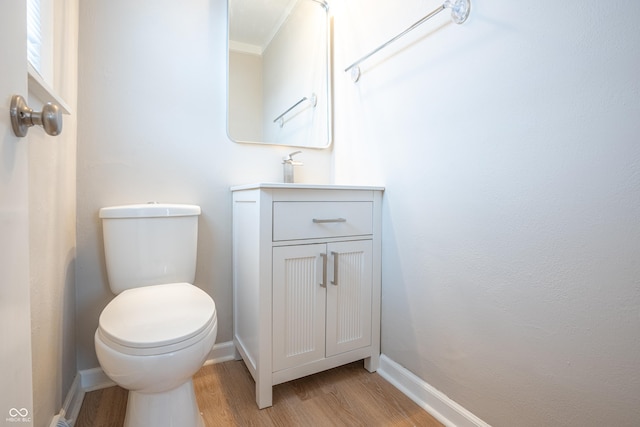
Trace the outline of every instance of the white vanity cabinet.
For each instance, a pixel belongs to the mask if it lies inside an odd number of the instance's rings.
[[[281,383],[358,360],[364,359],[365,368],[372,372],[378,369],[380,348],[380,233],[382,188],[376,187],[285,184],[257,184],[233,187],[233,265],[234,301],[234,344],[256,382],[256,402],[261,409],[272,405],[272,386]]]

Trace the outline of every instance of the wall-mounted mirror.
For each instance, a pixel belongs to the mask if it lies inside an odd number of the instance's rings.
[[[329,147],[332,137],[332,119],[330,46],[331,40],[330,18],[327,1],[322,0],[228,0],[227,117],[227,133],[234,142],[275,144],[319,148]]]

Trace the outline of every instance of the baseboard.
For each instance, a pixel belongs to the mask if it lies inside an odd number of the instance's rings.
[[[385,379],[405,394],[417,404],[428,412],[435,418],[447,427],[491,427],[486,423],[457,403],[385,355],[383,353],[380,358],[380,367],[377,372]]]
[[[79,371],[79,374],[81,378],[81,387],[84,392],[89,392],[110,387],[116,385],[104,372],[101,367],[99,367]]]
[[[100,367],[91,369],[79,371],[74,380],[66,397],[60,412],[53,417],[50,423],[49,427],[73,427],[80,411],[86,392],[109,387],[115,385],[104,373]]]
[[[236,350],[233,341],[226,342],[214,345],[204,365],[209,365],[239,359],[236,355]]]
[[[74,426],[76,420],[80,410],[85,393],[81,385],[81,375],[76,375],[59,413],[54,416],[50,424],[50,427],[70,427]]]

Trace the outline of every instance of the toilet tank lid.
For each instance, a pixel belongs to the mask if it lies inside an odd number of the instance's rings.
[[[184,204],[156,203],[146,203],[144,204],[136,204],[108,207],[100,208],[99,215],[100,218],[135,218],[158,217],[185,216],[196,216],[201,214],[201,206]]]

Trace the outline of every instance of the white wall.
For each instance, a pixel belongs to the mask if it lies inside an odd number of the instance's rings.
[[[219,326],[218,343],[232,340],[231,247],[231,201],[229,186],[259,181],[282,182],[282,157],[293,148],[234,144],[226,137],[226,76],[226,1],[190,0],[182,3],[169,0],[110,1],[88,0],[80,3],[78,167],[78,254],[77,263],[78,369],[98,367],[94,350],[93,337],[101,310],[113,298],[105,276],[100,225],[97,214],[100,207],[153,200],[200,204],[203,211],[200,221],[198,266],[195,283],[212,295],[216,302]],[[304,182],[328,182],[331,175],[331,150],[305,150],[298,158],[306,164],[297,170],[297,178]]]
[[[445,12],[363,64],[362,80],[354,85],[341,69],[441,4],[437,1],[404,0],[400,9],[395,2],[353,0],[335,5],[336,75],[335,181],[386,184],[383,230],[383,352],[493,426],[636,426],[640,419],[640,316],[640,80],[638,74],[640,59],[639,3],[631,0],[616,3],[486,0],[473,2],[470,20],[462,26],[450,24]]]

